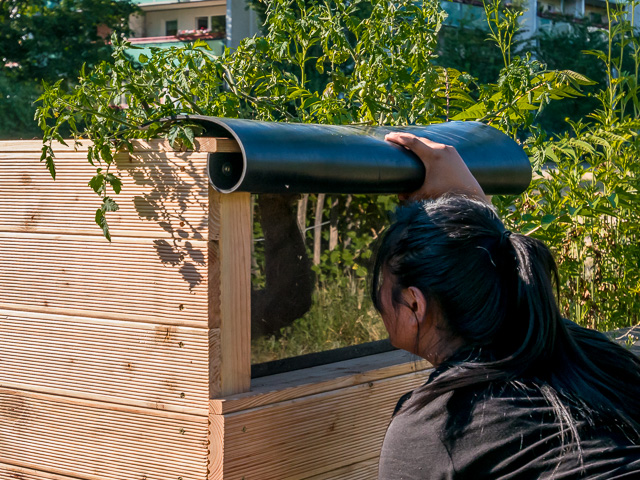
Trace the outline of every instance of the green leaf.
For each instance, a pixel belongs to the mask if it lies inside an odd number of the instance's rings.
[[[109,183],[116,194],[119,194],[121,190],[122,184],[122,182],[120,178],[113,174],[110,173],[106,175],[105,180]]]
[[[108,223],[105,216],[104,212],[102,208],[97,208],[95,216],[95,223],[102,229],[104,237],[111,243],[111,237],[110,235]]]
[[[91,179],[88,184],[88,185],[96,194],[100,195],[103,193],[104,189],[104,184],[105,178],[103,174],[102,173],[98,173],[93,177]]]
[[[552,159],[555,163],[559,163],[559,160],[556,154],[555,154],[553,145],[549,145],[545,148],[544,152],[545,156],[547,156]]]
[[[612,193],[612,194],[607,197],[607,198],[609,201],[609,202],[613,208],[617,208],[619,201],[619,197],[617,193]]]
[[[202,39],[197,39],[193,44],[193,48],[195,49],[199,48],[211,51],[211,47]]]
[[[120,209],[118,205],[114,200],[109,197],[104,197],[103,201],[102,210],[105,212],[114,212]]]
[[[581,140],[577,139],[571,139],[569,144],[576,146],[589,153],[594,153],[595,151],[596,150],[592,146],[585,142]]]
[[[316,93],[303,101],[301,107],[303,109],[307,109],[311,106],[319,102],[320,100]]]
[[[184,135],[188,141],[188,145],[187,146],[192,148],[195,142],[195,136],[193,128],[185,127],[183,131]]]
[[[552,214],[546,214],[541,220],[541,227],[545,230],[547,230],[557,218],[557,216]]]
[[[355,269],[355,272],[358,277],[362,278],[366,278],[368,274],[367,269],[364,267],[360,265],[354,264],[353,268]]]
[[[479,102],[478,103],[458,114],[453,117],[452,120],[465,120],[482,118],[486,113],[486,107],[483,103]]]
[[[573,217],[579,215],[582,210],[583,206],[584,205],[580,205],[582,206],[574,207],[569,206],[568,209],[569,215]]]
[[[569,77],[581,85],[594,85],[598,83],[581,74],[577,72],[570,70],[562,70],[561,72]],[[599,59],[603,52],[583,51],[583,53],[588,54],[595,54]]]
[[[108,164],[112,163],[113,159],[113,156],[111,152],[111,146],[107,143],[102,146],[100,150],[101,156]]]
[[[52,149],[48,145],[42,146],[40,161],[45,161],[45,165],[51,176],[55,181],[56,177],[56,172]]]

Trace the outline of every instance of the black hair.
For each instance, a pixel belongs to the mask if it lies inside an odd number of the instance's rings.
[[[371,293],[375,307],[380,311],[380,288],[383,274],[393,275],[392,300],[397,304],[400,291],[411,286],[418,288],[428,301],[438,306],[446,331],[464,342],[465,356],[456,355],[456,364],[417,391],[416,409],[423,406],[444,393],[484,383],[532,381],[553,408],[561,424],[566,427],[573,441],[580,443],[571,411],[581,411],[587,419],[598,417],[629,427],[637,442],[640,422],[640,360],[628,350],[610,341],[601,333],[581,327],[563,318],[558,307],[553,285],[559,285],[557,267],[549,249],[540,240],[506,230],[494,208],[487,203],[461,196],[446,196],[435,200],[415,203],[398,209],[396,219],[381,238],[372,274]]]

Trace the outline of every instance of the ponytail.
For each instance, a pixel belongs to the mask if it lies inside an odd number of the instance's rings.
[[[579,445],[576,422],[569,411],[580,411],[589,419],[593,417],[608,419],[630,428],[635,436],[640,430],[640,364],[638,358],[599,333],[578,326],[562,317],[556,300],[558,281],[557,267],[549,249],[540,240],[507,231],[493,208],[483,202],[459,196],[447,196],[428,202],[417,203],[397,210],[397,219],[381,239],[372,277],[372,300],[380,311],[380,280],[383,268],[393,274],[397,288],[418,287],[425,297],[439,306],[446,329],[465,343],[463,349],[437,368],[432,380],[416,392],[413,408],[421,408],[444,393],[480,384],[528,382],[538,388],[555,412],[561,424],[565,425],[574,443]]]

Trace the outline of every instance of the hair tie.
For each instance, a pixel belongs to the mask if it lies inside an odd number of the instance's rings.
[[[509,230],[504,230],[501,235],[499,244],[502,249],[508,242],[509,240],[509,238],[512,234],[513,233]]]

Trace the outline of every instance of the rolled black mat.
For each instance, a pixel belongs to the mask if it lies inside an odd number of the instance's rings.
[[[389,127],[344,126],[269,122],[201,116],[175,117],[171,120],[190,120],[205,126],[208,135],[232,137],[239,143],[241,153],[211,153],[209,157],[209,177],[212,185],[218,192],[227,193],[238,191],[257,193],[348,193],[393,194],[410,192],[420,187],[423,181],[425,170],[418,157],[405,149],[384,140],[385,134],[394,131],[407,132],[455,147],[487,194],[520,194],[527,188],[531,180],[531,167],[527,156],[516,142],[495,128],[476,122],[450,122],[423,126]]]

